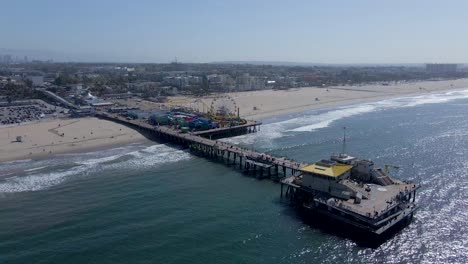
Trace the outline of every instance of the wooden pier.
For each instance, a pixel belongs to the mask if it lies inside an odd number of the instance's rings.
[[[96,114],[97,117],[123,124],[151,135],[160,140],[183,146],[189,148],[192,153],[212,159],[221,161],[228,165],[238,168],[244,172],[255,175],[258,178],[269,178],[277,181],[286,176],[294,175],[297,170],[307,165],[293,160],[282,157],[275,157],[271,155],[251,150],[227,143],[215,140],[213,139],[258,132],[261,122],[249,121],[245,125],[226,127],[203,131],[195,132],[183,133],[168,126],[154,126],[143,121],[139,120],[129,120],[121,116],[114,114],[101,112]]]

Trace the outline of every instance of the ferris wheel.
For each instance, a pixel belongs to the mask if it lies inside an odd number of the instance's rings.
[[[202,99],[199,98],[194,100],[188,104],[188,108],[194,111],[201,113],[210,113],[211,106],[204,102]]]
[[[236,117],[237,115],[238,109],[237,105],[235,101],[231,96],[227,95],[220,95],[216,97],[211,101],[210,110],[211,115],[216,117],[219,118],[229,118]]]

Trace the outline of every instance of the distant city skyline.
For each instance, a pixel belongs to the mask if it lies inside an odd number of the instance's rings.
[[[54,0],[36,1],[3,1],[0,23],[6,26],[0,28],[0,54],[58,61],[91,62],[121,62],[164,63],[175,61],[200,63],[234,61],[291,62],[317,64],[390,64],[419,63],[468,63],[468,36],[464,33],[468,25],[468,16],[464,13],[468,8],[468,2],[459,0],[447,1],[372,1],[368,0],[346,1],[229,1],[134,1],[107,0],[97,1],[84,0],[79,2]]]

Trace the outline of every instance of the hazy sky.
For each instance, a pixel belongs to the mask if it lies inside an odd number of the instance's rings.
[[[287,61],[321,63],[385,63],[468,62],[468,1],[416,0],[381,0],[328,0],[320,1],[306,0],[258,1],[196,0],[188,1],[166,0],[162,1],[154,0],[41,0],[0,0],[0,48],[49,51],[61,55],[66,54],[71,60],[105,61],[168,62],[177,57],[179,61],[190,62],[234,61]]]

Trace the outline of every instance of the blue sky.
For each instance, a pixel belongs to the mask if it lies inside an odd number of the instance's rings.
[[[0,0],[1,11],[0,22],[0,48],[44,51],[74,60],[91,61],[168,62],[177,57],[179,61],[190,62],[234,61],[287,61],[317,63],[385,63],[468,62],[468,1],[443,1],[427,0],[423,1],[335,0],[243,1],[215,1],[207,0],[179,1],[137,0],[133,1],[107,0],[42,0]]]

